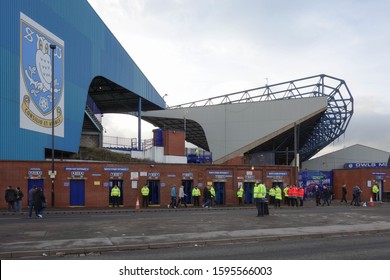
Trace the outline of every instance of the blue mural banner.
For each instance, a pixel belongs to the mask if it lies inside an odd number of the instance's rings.
[[[64,58],[64,41],[30,18],[24,14],[20,13],[20,117],[20,127],[26,129],[47,134],[51,134],[52,122],[52,114],[54,110],[54,124],[56,136],[64,137]],[[50,45],[55,45],[55,50],[51,49]],[[54,67],[54,76],[52,74]],[[52,56],[54,57],[52,62]]]
[[[332,191],[333,189],[333,172],[331,171],[301,171],[299,174],[299,185],[303,186],[305,189],[305,199],[314,199],[315,197],[315,188],[316,184],[318,186],[321,193],[322,193],[323,187],[325,186]]]

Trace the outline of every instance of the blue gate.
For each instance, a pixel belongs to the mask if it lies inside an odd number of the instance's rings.
[[[182,184],[184,188],[184,192],[186,195],[184,199],[185,199],[186,204],[191,204],[192,202],[192,194],[193,184],[193,180],[182,180]]]
[[[28,179],[28,192],[31,191],[29,190],[35,186],[40,187],[41,187],[43,191],[44,189],[44,180],[42,179]]]
[[[160,181],[158,180],[148,180],[149,194],[149,204],[152,205],[159,205],[160,203]]]
[[[252,182],[244,182],[244,204],[252,204],[254,199],[253,196],[254,184],[256,183]]]
[[[70,206],[85,206],[85,181],[83,180],[71,180],[70,183]]]
[[[220,205],[224,204],[225,200],[225,182],[214,182],[215,196],[215,203],[219,205]]]

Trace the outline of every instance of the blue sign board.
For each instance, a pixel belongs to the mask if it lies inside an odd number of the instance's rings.
[[[279,176],[277,177],[283,176],[287,176],[288,174],[288,172],[269,172],[267,176],[268,177],[272,177]]]
[[[89,171],[92,169],[88,167],[65,167],[64,170],[67,171]]]
[[[211,175],[231,175],[231,172],[229,171],[208,171],[208,174]]]
[[[345,163],[343,168],[350,169],[367,168],[385,168],[387,167],[387,163],[383,162],[378,163],[372,162],[364,162],[360,163]]]
[[[115,172],[128,172],[129,170],[129,168],[125,167],[104,167],[104,171]]]

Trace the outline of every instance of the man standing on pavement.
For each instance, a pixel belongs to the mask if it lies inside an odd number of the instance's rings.
[[[295,207],[293,206],[298,207],[298,187],[296,185],[292,185],[289,190],[290,191],[289,194],[289,199],[291,203],[292,208],[293,207]]]
[[[354,196],[353,203],[354,201],[354,206],[360,206],[360,196],[362,192],[362,191],[359,186],[355,186],[353,190]]]
[[[323,202],[322,206],[326,205],[324,204],[326,203],[329,207],[330,205],[330,194],[329,190],[325,185],[323,188]]]
[[[286,186],[285,186],[283,190],[284,196],[284,204],[290,206],[290,201],[289,196],[288,192],[289,194],[289,185],[288,185]]]
[[[298,194],[299,206],[301,207],[303,206],[303,202],[304,198],[305,190],[303,187],[304,186],[300,186],[298,189]],[[298,205],[298,202],[297,203]]]
[[[215,190],[212,184],[209,189],[211,196],[211,201],[210,199],[211,204],[210,209],[213,205],[213,201],[214,202],[216,206],[215,196],[216,196]]]
[[[173,207],[171,208],[176,208],[176,200],[177,194],[176,189],[176,185],[173,185],[171,189],[171,203],[167,206],[168,208]]]
[[[22,212],[22,200],[24,196],[24,195],[19,186],[16,189],[17,196],[16,201],[16,212]]]
[[[242,186],[240,186],[237,191],[237,195],[239,207],[240,206],[242,205],[242,199],[244,192],[244,190]]]
[[[204,208],[211,208],[212,206],[211,201],[212,197],[211,196],[210,186],[206,186],[203,193],[204,199],[204,204],[201,206]]]
[[[315,188],[314,193],[315,191],[316,206],[320,206],[321,204],[321,192],[318,185],[315,185]]]
[[[376,183],[375,181],[374,184],[372,187],[372,193],[373,201],[377,201],[379,199],[378,196],[379,189],[377,184]]]
[[[257,217],[266,215],[268,213],[265,213],[265,205],[266,193],[267,191],[265,185],[261,183],[258,181],[257,180],[254,189],[254,198],[256,203],[257,211]]]
[[[142,207],[148,207],[149,197],[149,188],[147,184],[146,184],[141,188],[142,202]]]
[[[11,212],[16,212],[15,205],[16,200],[17,198],[17,194],[16,190],[11,187],[13,186],[8,186],[7,190],[5,192],[5,200],[8,204],[8,211]]]
[[[282,191],[280,187],[278,186],[280,185],[276,185],[275,190],[275,208],[279,208],[281,207],[280,203],[281,205],[282,195]]]
[[[182,184],[179,188],[179,197],[178,195],[179,199],[177,205],[177,207],[180,207],[182,202],[183,203],[184,203],[186,209],[187,207],[186,198],[184,198],[188,195],[187,194],[186,195],[184,191],[184,187]]]
[[[34,194],[37,189],[37,186],[34,185],[29,191],[28,194],[28,198],[29,214],[30,219],[32,216],[32,211],[34,207]]]
[[[194,201],[194,206],[199,206],[199,199],[201,194],[200,190],[197,185],[193,188],[192,192],[192,196]]]
[[[111,192],[112,204],[114,208],[116,204],[118,208],[119,206],[119,202],[121,194],[121,192],[117,185],[116,185],[112,188]]]
[[[269,204],[272,205],[274,204],[275,200],[275,188],[276,187],[272,186],[269,191]]]
[[[348,205],[347,199],[346,201],[347,189],[345,184],[343,185],[342,186],[342,198],[340,202],[341,204],[344,200]]]

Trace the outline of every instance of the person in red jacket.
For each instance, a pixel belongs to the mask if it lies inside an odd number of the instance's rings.
[[[294,206],[293,201],[294,200],[293,197],[293,185],[289,186],[289,187],[287,191],[288,197],[288,206]]]
[[[300,186],[298,189],[298,198],[300,203],[300,207],[304,206],[303,205],[303,201],[305,192],[305,189],[302,187],[304,186]]]
[[[291,206],[295,207],[294,206],[298,207],[298,189],[296,185],[293,185],[291,188],[291,196],[290,198],[292,202],[292,204]]]

